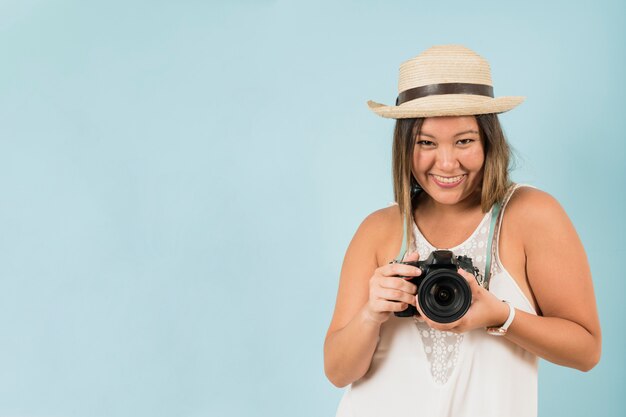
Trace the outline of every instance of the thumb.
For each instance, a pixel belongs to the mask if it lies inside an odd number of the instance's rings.
[[[417,252],[407,252],[404,257],[403,260],[403,262],[411,262],[419,260],[419,253]]]
[[[458,268],[458,273],[465,278],[468,283],[472,289],[473,290],[477,287],[479,286],[477,282],[475,276],[461,268]]]

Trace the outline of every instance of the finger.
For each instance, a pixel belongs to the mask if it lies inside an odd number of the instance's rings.
[[[473,274],[470,273],[462,268],[458,268],[457,272],[461,275],[467,280],[471,282],[472,281],[476,282],[475,281],[475,278]]]
[[[447,323],[437,323],[438,327],[439,330],[444,331],[450,331],[454,332],[455,330],[458,331],[460,327],[460,325],[459,321],[455,321],[457,322]]]
[[[394,263],[383,266],[379,269],[380,273],[384,276],[407,276],[412,277],[421,275],[421,270],[415,266],[398,263]]]
[[[384,312],[400,312],[405,310],[408,308],[408,304],[403,302],[395,302],[382,299],[379,299],[373,302],[374,307],[377,311]]]
[[[409,304],[414,304],[415,300],[413,295],[400,290],[383,288],[379,288],[378,290],[374,292],[374,296],[378,298],[390,301],[403,302]]]
[[[448,331],[458,333],[460,329],[459,330],[459,326],[457,322],[449,323],[441,323],[431,320],[426,317],[425,320],[429,326],[430,327],[437,330],[442,331]]]
[[[419,260],[419,253],[417,252],[407,252],[404,257],[403,260],[403,262],[414,262]]]
[[[427,322],[430,321],[423,313],[419,304],[419,298],[417,294],[416,293],[414,302],[417,310],[422,319]]]
[[[464,277],[470,286],[470,288],[474,293],[478,288],[479,286],[475,276],[472,274],[461,268],[459,268],[457,272],[463,277]]]
[[[416,285],[401,277],[382,277],[379,281],[379,287],[385,288],[401,290],[412,295],[417,292],[417,287]]]

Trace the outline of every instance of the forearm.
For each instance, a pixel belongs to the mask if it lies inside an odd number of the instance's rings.
[[[600,358],[601,348],[600,335],[591,334],[587,329],[572,321],[555,317],[546,317],[538,316],[517,310],[515,318],[508,330],[506,338],[532,353],[553,363],[578,369],[582,371],[588,371],[596,365]]]
[[[324,363],[326,376],[336,387],[343,387],[361,378],[368,370],[378,342],[381,324],[371,318],[363,307],[346,326],[327,335],[324,347]]]

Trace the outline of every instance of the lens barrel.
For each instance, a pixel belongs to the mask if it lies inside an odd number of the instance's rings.
[[[465,315],[469,308],[472,300],[471,289],[465,278],[453,270],[447,269],[437,269],[432,271],[424,277],[418,290],[418,301],[423,314],[433,321],[441,323],[448,323],[456,321]]]

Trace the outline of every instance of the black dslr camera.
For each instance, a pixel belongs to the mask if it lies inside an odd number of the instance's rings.
[[[470,287],[466,279],[457,272],[459,267],[473,274],[478,282],[479,270],[473,266],[471,258],[464,256],[454,256],[452,252],[447,250],[438,250],[432,252],[425,261],[403,262],[401,263],[417,267],[422,271],[421,275],[407,280],[417,286],[418,302],[423,314],[433,321],[441,323],[448,323],[456,321],[466,314],[471,304],[472,296]],[[417,309],[410,304],[407,309],[393,314],[399,317],[410,317],[418,314]]]

